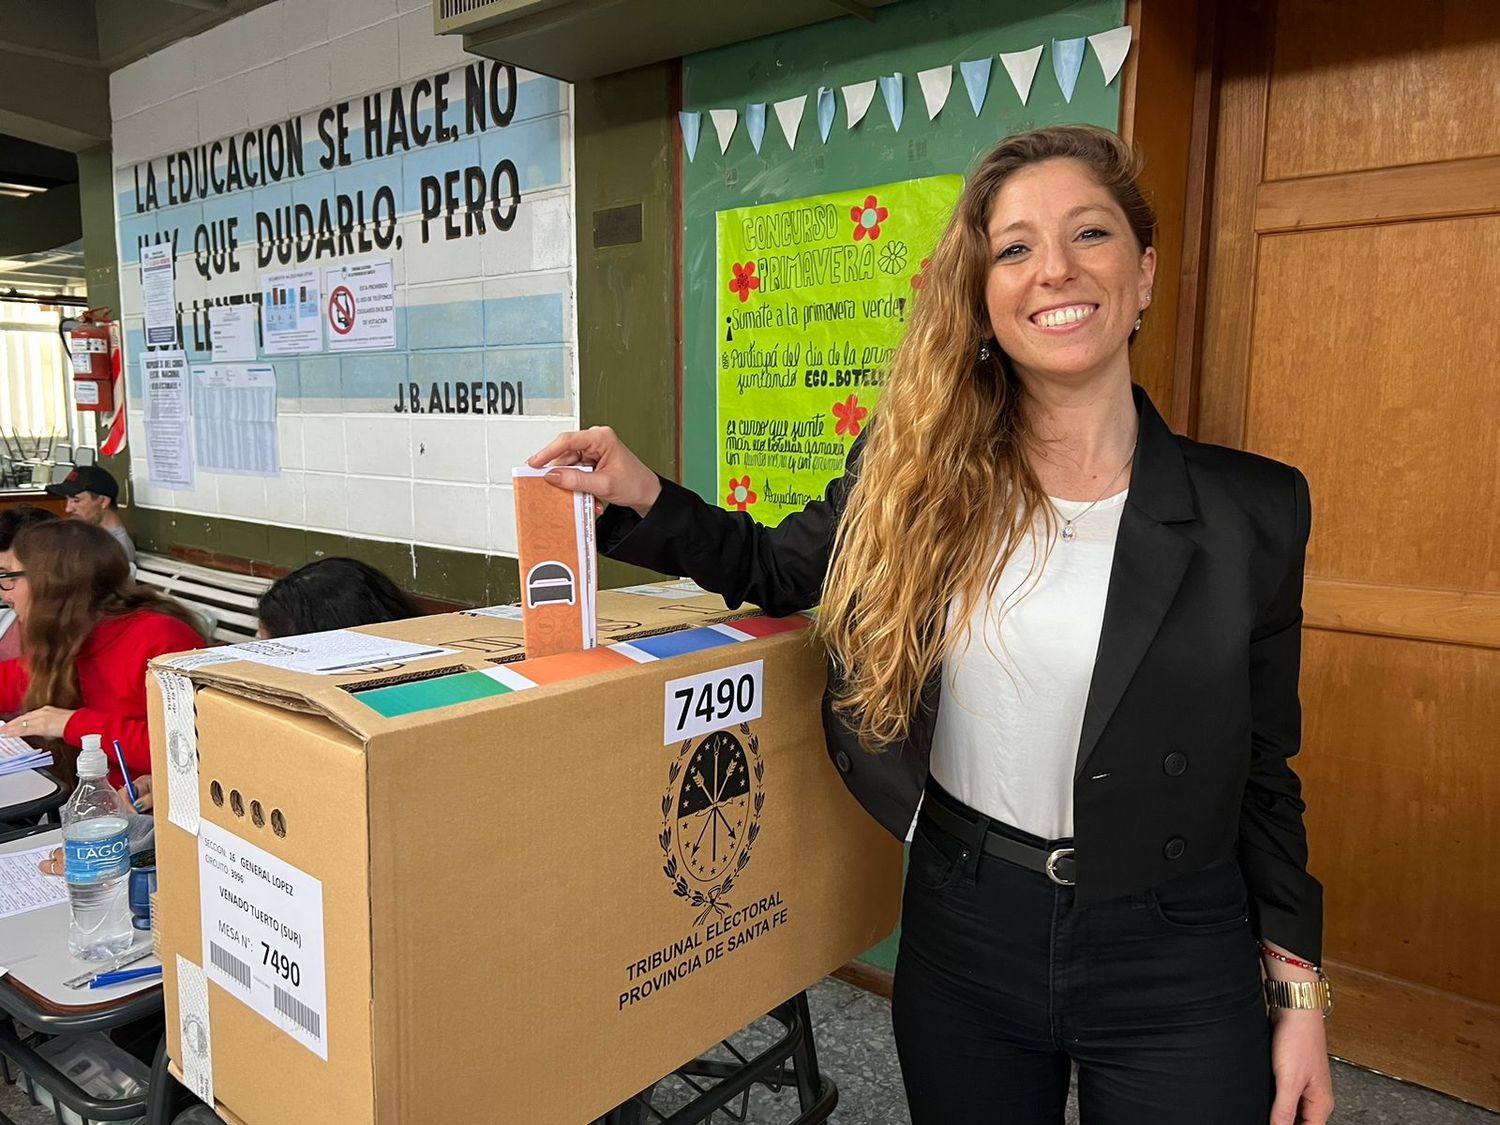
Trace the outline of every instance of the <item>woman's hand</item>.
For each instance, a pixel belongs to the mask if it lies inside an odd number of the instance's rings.
[[[134,779],[134,784],[137,795],[137,799],[132,803],[128,789],[122,787],[117,791],[122,803],[128,807],[133,807],[138,813],[146,813],[151,811],[154,806],[152,780],[151,775],[144,775]]]
[[[635,456],[609,426],[562,434],[529,459],[528,464],[534,468],[553,465],[555,469],[544,479],[564,490],[586,493],[605,503],[631,508],[644,518],[660,495],[660,482],[656,474]],[[593,472],[581,472],[567,467],[577,465],[592,466]]]
[[[0,735],[28,738],[62,738],[67,724],[74,715],[75,711],[51,706],[44,706],[18,716],[0,727]]]
[[[1316,1010],[1272,1009],[1272,1062],[1276,1093],[1269,1125],[1322,1125],[1329,1120],[1334,1104],[1323,1012]]]
[[[65,875],[65,862],[64,849],[60,847],[53,850],[49,856],[38,863],[38,868],[41,873],[60,877]]]

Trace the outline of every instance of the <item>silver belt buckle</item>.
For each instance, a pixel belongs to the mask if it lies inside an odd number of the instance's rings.
[[[1077,881],[1063,878],[1057,873],[1056,865],[1061,859],[1074,856],[1076,849],[1069,847],[1054,849],[1047,857],[1045,863],[1045,874],[1054,883],[1061,886],[1075,886]]]

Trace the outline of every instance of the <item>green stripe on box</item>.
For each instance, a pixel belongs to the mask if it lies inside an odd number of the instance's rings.
[[[379,688],[357,693],[355,698],[387,719],[510,693],[512,689],[480,672],[467,671],[448,676]]]

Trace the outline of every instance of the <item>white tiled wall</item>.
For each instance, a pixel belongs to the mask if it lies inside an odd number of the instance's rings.
[[[447,537],[456,546],[482,550],[489,541],[487,488],[457,484],[441,485],[428,482],[419,482],[414,485],[414,533],[418,540],[430,542],[440,537]]]
[[[576,421],[572,181],[570,95],[565,86],[551,114],[561,113],[561,179],[526,195],[514,228],[504,236],[421,243],[414,197],[407,199],[401,222],[402,250],[392,250],[399,298],[409,308],[561,296],[567,413],[516,417],[399,415],[382,404],[394,398],[394,379],[375,388],[364,412],[329,413],[340,403],[312,390],[326,386],[309,366],[307,398],[287,394],[279,401],[280,476],[265,478],[199,472],[195,489],[178,493],[150,485],[142,415],[134,410],[128,415],[135,503],[191,515],[220,516],[434,546],[514,554],[515,538],[510,469]],[[110,76],[117,192],[128,192],[136,163],[350,99],[357,116],[360,96],[473,62],[456,38],[432,35],[430,0],[275,0],[236,19],[164,49]],[[478,359],[455,351],[450,377],[443,347],[482,350],[486,379],[498,344],[492,328],[487,336],[437,341],[438,352],[411,353],[413,381],[466,377]],[[125,327],[139,329],[142,297],[134,255],[122,258],[120,274]],[[176,293],[182,303],[221,295],[219,280],[204,281],[180,258]],[[326,195],[355,188],[360,169],[336,169]],[[242,291],[254,286],[253,248],[245,248],[237,284]],[[473,325],[459,317],[450,331],[473,336]],[[305,141],[316,142],[316,128],[305,126]],[[462,98],[462,79],[449,89]],[[321,172],[308,160],[308,179]]]

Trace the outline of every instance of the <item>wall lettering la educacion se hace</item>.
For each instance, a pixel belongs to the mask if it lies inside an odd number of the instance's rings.
[[[265,125],[133,165],[134,207],[138,215],[308,176],[305,124],[314,122],[316,169],[326,170],[448,143],[510,125],[516,111],[517,83],[515,67],[479,60],[462,68],[463,104],[457,111],[450,100],[457,69],[327,106],[316,112]],[[395,191],[387,184],[370,192],[337,193],[316,204],[296,203],[254,212],[252,231],[242,231],[237,216],[199,223],[192,235],[194,269],[205,279],[241,271],[237,251],[245,238],[255,239],[257,268],[325,260],[401,247]],[[423,176],[419,182],[420,232],[424,244],[439,234],[447,241],[511,229],[521,203],[519,176],[514,161],[504,157],[489,167],[469,165]],[[185,241],[177,229],[138,238],[141,245],[169,240],[177,248]]]

